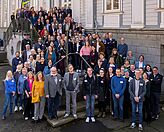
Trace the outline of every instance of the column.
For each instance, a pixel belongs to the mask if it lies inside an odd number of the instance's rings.
[[[164,28],[164,11],[162,9],[161,11],[161,19],[160,28]],[[160,8],[164,8],[164,0],[159,1],[161,2],[160,5],[161,5]]]
[[[93,28],[94,23],[93,18],[93,0],[82,0],[86,2],[86,28]]]
[[[80,0],[72,0],[72,4],[71,2],[72,8],[72,15],[74,19],[76,22],[80,22]]]
[[[144,22],[145,16],[144,10],[145,4],[144,6],[145,1],[144,3],[145,0],[132,0],[132,21],[131,28],[144,28],[145,24]]]

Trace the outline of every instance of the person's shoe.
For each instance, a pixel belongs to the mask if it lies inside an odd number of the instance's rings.
[[[73,114],[74,119],[77,119],[77,114]]]
[[[15,112],[19,111],[18,110],[18,106],[15,106],[14,111]]]
[[[98,118],[102,117],[102,112],[99,112],[97,116]]]
[[[91,117],[91,121],[94,122],[95,122],[95,118],[93,117]]]
[[[136,127],[135,123],[132,123],[130,127],[132,129],[134,129]]]
[[[28,120],[28,117],[25,117],[25,120]]]
[[[34,117],[32,117],[32,120],[34,120]]]
[[[104,112],[103,111],[102,118],[105,118],[106,117],[106,113]]]
[[[70,117],[68,116],[70,115],[66,113],[64,116],[64,118]]]
[[[159,119],[159,115],[157,115],[155,119],[158,120]]]
[[[138,129],[139,131],[143,131],[143,128],[141,124],[139,124],[139,128]]]
[[[85,121],[87,123],[89,123],[90,119],[88,116]]]
[[[23,111],[23,109],[21,105],[19,108],[19,111]]]
[[[3,114],[2,119],[3,120],[7,119],[6,118]]]

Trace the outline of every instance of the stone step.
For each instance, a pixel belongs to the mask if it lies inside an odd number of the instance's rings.
[[[60,118],[57,120],[56,119],[52,120],[47,119],[48,123],[53,127],[55,128],[60,127],[69,123],[70,123],[78,119],[85,119],[86,117],[86,112],[82,111],[84,112],[80,112],[76,115],[78,115],[78,118],[76,119],[75,120],[72,116],[65,118],[64,117]],[[98,114],[98,110],[96,108],[95,113],[96,116]]]
[[[85,110],[86,106],[85,101],[79,101],[81,102],[77,103],[77,113],[82,111]],[[58,118],[64,117],[65,111],[66,110],[62,110],[58,111],[57,116],[58,114]],[[48,115],[46,114],[43,115],[48,119]]]
[[[68,118],[64,118],[65,110],[62,110],[58,112],[58,120],[55,119],[51,120],[48,119],[48,115],[46,114],[43,115],[47,118],[48,123],[51,125],[51,126],[56,128],[57,127],[70,123],[76,120],[72,117],[74,116],[69,116]],[[86,118],[86,110],[85,112],[86,106],[86,102],[84,101],[80,101],[82,102],[78,102],[77,105],[77,111],[78,119],[81,119]],[[95,114],[99,113],[98,112],[98,110],[95,110]],[[97,106],[97,103],[96,104]]]

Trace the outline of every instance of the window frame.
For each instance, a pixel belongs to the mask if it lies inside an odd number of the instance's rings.
[[[118,9],[114,9],[114,0],[111,0],[111,10],[107,10],[107,1],[109,0],[104,0],[104,6],[103,4],[104,8],[104,13],[117,12],[121,12],[122,8],[121,10],[122,6],[121,3],[122,5],[122,0],[118,0],[119,4],[118,3],[119,8]]]

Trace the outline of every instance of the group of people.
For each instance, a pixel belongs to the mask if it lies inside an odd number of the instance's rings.
[[[124,121],[125,118],[129,118],[129,114],[132,113],[132,121],[131,128],[135,128],[136,124],[136,113],[139,112],[139,130],[143,130],[143,119],[149,123],[152,119],[158,119],[160,113],[159,104],[161,91],[161,87],[163,76],[159,74],[157,66],[152,67],[144,62],[144,55],[140,55],[138,59],[136,59],[131,50],[128,50],[128,46],[125,42],[125,38],[121,37],[119,45],[113,37],[113,33],[105,33],[102,37],[98,34],[87,34],[81,24],[74,21],[72,17],[71,9],[55,8],[51,9],[47,12],[42,9],[39,11],[35,11],[33,6],[31,9],[21,9],[18,13],[30,19],[40,36],[37,43],[32,43],[28,34],[27,33],[22,41],[22,52],[16,52],[16,56],[12,61],[12,71],[8,71],[4,82],[5,86],[5,102],[2,120],[6,118],[6,113],[7,107],[10,103],[10,113],[12,113],[12,98],[14,95],[14,103],[15,107],[14,111],[23,110],[25,121],[32,117],[35,123],[43,119],[46,99],[48,103],[48,115],[49,119],[58,118],[57,112],[59,108],[64,87],[66,99],[66,110],[64,118],[70,117],[71,113],[76,120],[77,118],[77,93],[81,93],[86,101],[86,122],[95,122],[94,109],[95,101],[97,98],[99,111],[97,118],[106,117],[106,110],[109,105],[111,115],[113,115],[115,121],[116,120]],[[85,73],[82,84],[82,91],[80,92],[79,80],[79,73],[83,70]],[[69,67],[66,67],[66,60],[67,53],[72,53],[68,58]],[[72,113],[70,109],[70,101],[72,98]],[[66,28],[69,24],[69,30],[67,33]]]

